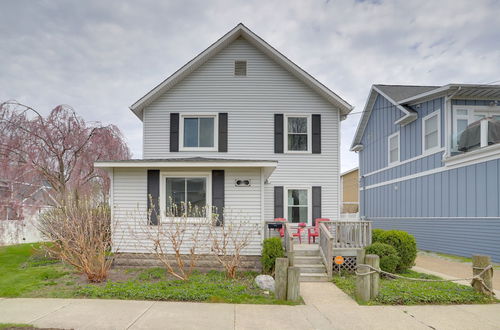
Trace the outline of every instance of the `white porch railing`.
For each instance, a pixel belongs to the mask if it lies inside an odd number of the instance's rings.
[[[320,223],[319,228],[319,246],[320,254],[323,260],[323,262],[326,267],[328,276],[332,276],[333,266],[332,268],[333,260],[333,248],[334,238],[324,223]]]
[[[331,221],[329,222],[322,222],[326,227],[333,238],[333,248],[363,248],[371,244],[372,239],[371,230],[371,221]]]

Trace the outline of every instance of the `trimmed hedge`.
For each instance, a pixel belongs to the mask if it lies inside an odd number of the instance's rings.
[[[264,274],[274,274],[275,262],[277,258],[281,258],[285,256],[284,249],[283,250],[281,239],[277,237],[272,237],[274,238],[269,238],[264,240],[263,245],[263,249],[261,259],[262,268]]]
[[[384,231],[379,234],[377,240],[379,242],[391,245],[395,248],[401,260],[397,267],[396,271],[403,272],[409,269],[414,265],[417,254],[417,250],[416,241],[413,235],[411,235],[404,231],[396,230],[387,230],[389,231]]]
[[[374,243],[379,242],[380,236],[386,230],[380,229],[373,229],[372,232],[372,243]]]
[[[391,245],[379,242],[376,242],[366,248],[366,254],[374,254],[380,256],[380,268],[385,271],[393,273],[397,268],[401,260],[395,248]]]

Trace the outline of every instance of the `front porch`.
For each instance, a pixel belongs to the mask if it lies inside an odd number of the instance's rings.
[[[283,245],[292,265],[301,268],[301,281],[327,281],[331,279],[334,268],[342,267],[348,270],[354,270],[356,265],[356,258],[358,251],[371,244],[372,238],[370,221],[324,221],[320,222],[317,228],[309,227],[299,229],[296,225],[286,222],[277,222],[271,221],[266,223],[266,237],[277,236],[282,238]],[[308,233],[309,229],[318,231],[319,236],[309,244]],[[341,255],[344,259],[344,264],[340,266],[334,265],[334,258]]]

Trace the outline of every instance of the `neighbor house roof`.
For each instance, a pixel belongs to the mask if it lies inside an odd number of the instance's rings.
[[[170,89],[203,64],[209,59],[217,54],[235,40],[240,37],[245,39],[254,46],[279,64],[292,74],[327,100],[336,107],[339,108],[342,115],[347,115],[353,108],[352,106],[328,88],[275,49],[245,26],[241,23],[234,28],[202,52],[162,82],[133,104],[130,108],[142,121],[143,109],[154,101],[164,93]]]
[[[443,86],[423,86],[401,85],[389,85],[377,84],[372,87],[359,123],[356,132],[351,148],[352,151],[360,151],[363,147],[360,143],[367,125],[376,99],[380,94],[402,111],[405,115],[395,122],[395,124],[405,125],[411,122],[417,118],[417,113],[408,107],[408,104],[420,102],[442,96],[452,96],[456,98],[492,98],[490,99],[500,98],[500,85],[468,84],[450,84]]]

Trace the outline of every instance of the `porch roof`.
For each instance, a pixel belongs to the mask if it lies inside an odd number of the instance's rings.
[[[122,160],[96,161],[93,165],[97,168],[107,169],[118,168],[162,168],[175,167],[198,168],[262,168],[266,179],[269,177],[278,165],[278,161],[274,160],[235,159],[216,158],[194,157],[187,158],[178,158],[156,159],[138,159]]]

